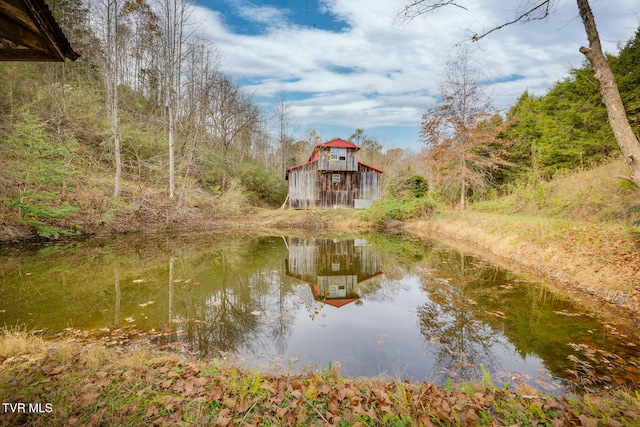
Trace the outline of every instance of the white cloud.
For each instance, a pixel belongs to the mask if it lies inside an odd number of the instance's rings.
[[[479,33],[513,18],[516,10],[501,0],[467,1],[469,11],[450,7],[401,25],[394,19],[407,0],[327,0],[321,11],[349,24],[342,33],[301,26],[291,21],[290,10],[259,6],[244,1],[235,3],[244,18],[265,26],[258,35],[234,34],[217,14],[209,14],[204,27],[222,54],[224,70],[240,82],[251,81],[246,89],[265,98],[280,93],[309,93],[309,99],[290,101],[292,114],[302,127],[339,125],[369,129],[379,126],[419,126],[421,113],[433,100],[451,49],[475,32]],[[582,66],[583,57],[577,49],[588,42],[574,1],[564,0],[549,19],[506,27],[470,46],[487,77],[500,81],[495,87],[497,107],[505,108],[514,103],[524,90],[541,95],[557,81],[567,76],[569,68]],[[633,36],[638,25],[637,13],[640,9],[637,0],[619,0],[614,7],[605,0],[591,0],[592,7],[605,50],[615,52],[617,43],[624,42]],[[518,75],[522,77],[512,81],[506,77]]]

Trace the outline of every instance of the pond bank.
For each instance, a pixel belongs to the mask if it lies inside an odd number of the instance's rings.
[[[427,382],[412,383],[386,378],[350,379],[340,375],[338,368],[332,366],[311,368],[301,373],[267,374],[242,368],[217,359],[197,360],[144,348],[131,349],[109,348],[97,343],[81,345],[68,340],[49,342],[25,333],[5,330],[0,336],[0,397],[4,403],[0,415],[0,425],[52,426],[61,425],[259,425],[412,426],[543,425],[564,426],[631,425],[640,418],[640,401],[632,391],[620,390],[610,393],[569,398],[544,396],[524,384],[511,391],[496,386],[488,375],[479,382],[439,387]]]
[[[434,236],[458,244],[465,244],[482,253],[513,268],[536,275],[562,291],[572,292],[575,297],[600,310],[609,306],[618,313],[622,312],[637,323],[637,315],[640,310],[640,246],[625,226],[613,223],[600,223],[578,222],[559,219],[469,212],[448,212],[428,220],[407,223],[402,227],[405,231],[420,237]]]

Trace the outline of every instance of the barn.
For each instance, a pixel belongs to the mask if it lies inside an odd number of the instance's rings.
[[[307,162],[287,169],[286,174],[289,191],[288,197],[289,207],[295,209],[344,207],[345,208],[366,208],[375,200],[380,199],[381,176],[384,171],[358,161],[357,156],[360,147],[350,142],[338,138],[315,146]]]

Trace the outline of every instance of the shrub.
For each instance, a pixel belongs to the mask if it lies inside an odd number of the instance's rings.
[[[38,118],[27,111],[23,111],[20,117],[16,120],[10,133],[0,139],[1,143],[9,149],[8,156],[11,160],[0,174],[6,176],[8,181],[13,181],[19,184],[1,190],[5,198],[3,204],[18,213],[20,223],[33,227],[39,236],[47,238],[57,238],[61,235],[76,234],[73,230],[65,229],[67,216],[78,209],[64,200],[65,193],[74,186],[75,174],[73,163],[76,158],[77,141],[72,139],[54,140],[49,134],[44,124]]]
[[[426,197],[408,198],[398,199],[385,199],[377,201],[368,209],[366,210],[364,215],[366,219],[379,223],[383,223],[390,220],[405,221],[418,219],[428,217],[434,212],[435,206],[435,202]]]
[[[401,173],[392,180],[389,185],[389,189],[390,195],[398,199],[414,197],[415,198],[422,197],[426,195],[429,189],[428,182],[423,176],[410,171],[406,171]]]
[[[263,165],[253,165],[243,166],[243,168],[239,173],[239,178],[243,186],[249,193],[249,199],[252,204],[257,205],[263,204],[272,207],[277,207],[281,205],[285,199],[287,194],[287,186],[282,176],[274,171],[267,171]]]

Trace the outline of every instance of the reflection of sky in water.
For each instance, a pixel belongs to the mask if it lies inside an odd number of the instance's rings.
[[[438,366],[434,357],[443,345],[429,342],[429,337],[424,337],[416,326],[416,308],[430,299],[421,288],[419,277],[408,273],[401,281],[396,294],[380,301],[367,301],[365,296],[362,305],[351,304],[340,308],[320,304],[320,312],[312,318],[306,310],[298,310],[293,323],[294,327],[287,341],[286,350],[280,354],[273,347],[263,350],[259,355],[245,354],[244,358],[249,365],[270,369],[277,363],[286,369],[290,361],[296,368],[314,363],[324,369],[331,363],[339,362],[343,374],[351,376],[367,376],[383,374],[395,378],[418,380],[422,379],[443,381],[455,372],[448,371],[447,366]],[[497,376],[496,381],[505,382],[512,378],[512,373],[518,373],[520,378],[536,378],[546,371],[541,359],[531,356],[521,357],[505,336],[496,332],[496,342],[489,347],[491,353],[485,355],[484,364],[489,371]]]
[[[296,368],[312,364],[325,369],[331,362],[340,364],[341,373],[350,376],[387,375],[396,378],[445,382],[449,377],[461,381],[481,378],[483,365],[497,384],[523,382],[544,387],[560,382],[568,369],[576,369],[569,357],[586,358],[570,348],[569,343],[582,343],[592,349],[601,348],[619,355],[624,361],[638,361],[638,352],[610,333],[609,329],[566,299],[553,295],[540,284],[528,283],[512,273],[497,268],[478,258],[437,247],[431,242],[411,242],[374,235],[371,245],[362,240],[258,238],[248,241],[206,239],[190,241],[123,241],[92,246],[90,241],[57,250],[0,253],[0,260],[5,267],[0,286],[0,325],[26,324],[27,328],[57,332],[69,326],[96,331],[110,331],[126,326],[143,330],[170,331],[166,337],[156,342],[172,342],[199,354],[215,357],[224,353],[268,370]],[[601,366],[589,359],[597,370],[613,376],[630,372],[620,363],[613,372],[605,360]]]

